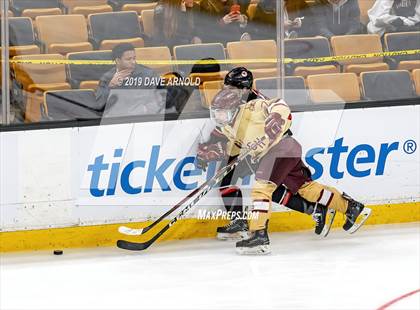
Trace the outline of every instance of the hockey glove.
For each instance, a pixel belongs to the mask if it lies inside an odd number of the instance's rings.
[[[269,137],[270,141],[270,143],[276,139],[281,133],[282,131],[282,127],[285,123],[285,120],[283,120],[280,114],[274,112],[269,114],[265,122],[265,132],[268,137]]]
[[[218,161],[222,160],[227,157],[226,148],[226,144],[225,144],[221,142],[216,142],[218,143],[210,144],[199,144],[197,154],[197,159],[196,164],[197,168],[201,169],[205,171],[207,167],[209,162],[214,161]]]

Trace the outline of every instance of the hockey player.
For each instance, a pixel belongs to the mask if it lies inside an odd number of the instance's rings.
[[[222,240],[231,239],[239,239],[248,237],[248,222],[244,219],[243,212],[242,190],[236,185],[238,178],[243,178],[255,173],[255,164],[251,163],[249,158],[238,165],[236,169],[230,173],[222,180],[219,190],[226,209],[237,215],[227,226],[217,228],[217,237]],[[293,210],[310,215],[315,219],[315,233],[326,237],[329,231],[335,215],[335,210],[332,209],[328,211],[326,207],[321,204],[317,204],[309,202],[302,198],[298,193],[293,194],[284,187],[280,184],[274,192],[272,198],[274,202],[284,205]],[[241,104],[257,99],[267,99],[259,91],[252,88],[253,84],[253,76],[251,72],[243,67],[238,67],[231,70],[225,77],[224,84],[225,88],[229,87],[234,92],[236,92],[241,99]],[[205,169],[208,162],[212,160],[213,153],[212,146],[227,143],[227,139],[220,128],[216,127],[211,134],[210,140],[199,145],[198,154],[198,167]],[[223,161],[222,166],[236,159],[237,156],[230,156]]]
[[[266,254],[271,252],[269,238],[267,232],[267,227],[270,216],[273,195],[278,187],[284,185],[293,194],[297,193],[306,200],[335,210],[344,214],[346,218],[343,229],[353,234],[366,220],[372,211],[344,193],[342,194],[335,188],[326,186],[312,180],[310,172],[301,159],[302,151],[300,144],[291,136],[290,131],[292,117],[290,109],[284,101],[279,99],[268,100],[264,99],[256,99],[244,104],[238,92],[228,87],[223,89],[216,95],[211,104],[210,111],[211,117],[220,129],[218,142],[206,146],[204,157],[203,150],[199,150],[198,158],[204,158],[208,160],[223,160],[227,155],[234,156],[239,154],[243,148],[250,149],[252,160],[256,167],[256,181],[252,190],[253,210],[257,216],[249,221],[250,237],[235,243],[238,254]]]

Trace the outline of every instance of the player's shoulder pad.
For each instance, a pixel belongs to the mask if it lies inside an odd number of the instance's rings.
[[[259,98],[257,98],[252,100],[251,100],[243,105],[246,109],[256,110],[267,107],[266,106],[266,104],[267,100]]]
[[[287,103],[284,101],[285,100],[277,97],[275,98],[273,98],[266,101],[271,105],[272,104],[280,104],[288,107]]]
[[[279,109],[283,110],[286,109],[290,111],[290,107],[288,105],[283,99],[278,98],[274,98],[267,101],[267,108],[269,113],[270,113],[274,110],[279,110]]]

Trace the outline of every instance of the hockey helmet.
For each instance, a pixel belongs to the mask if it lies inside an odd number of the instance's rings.
[[[253,76],[252,72],[243,67],[237,67],[229,71],[225,77],[224,84],[228,86],[232,86],[241,89],[251,89],[253,84]]]
[[[228,87],[229,88],[224,88],[219,92],[215,96],[211,103],[210,109],[210,113],[211,119],[215,122],[217,126],[224,126],[232,122],[235,117],[237,113],[242,100],[240,96],[237,92],[232,89]]]

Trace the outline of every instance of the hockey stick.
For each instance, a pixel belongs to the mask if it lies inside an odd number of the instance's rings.
[[[223,168],[211,179],[202,184],[199,188],[195,190],[186,197],[157,220],[153,223],[147,227],[149,231],[149,229],[157,224],[167,215],[171,213],[176,209],[181,206],[190,198],[196,196],[192,201],[188,204],[162,229],[149,240],[142,243],[132,242],[124,240],[117,240],[117,247],[128,250],[139,251],[147,249],[151,245],[195,205],[197,204],[199,200],[203,197],[230,172],[243,160],[249,155],[252,149],[247,149],[239,155],[235,160],[228,165]]]
[[[179,202],[173,207],[148,226],[147,226],[143,228],[135,229],[128,227],[124,226],[120,226],[118,230],[121,234],[135,236],[144,234],[155,226],[159,223],[165,218],[181,206],[200,191],[201,188],[207,184],[210,180],[206,182],[201,186],[189,194]]]
[[[221,169],[213,178],[206,181],[199,187],[190,193],[173,207],[148,226],[138,229],[134,229],[124,226],[120,226],[118,230],[121,233],[127,235],[135,236],[144,234],[155,226],[163,220],[181,206],[185,204],[189,199],[193,197],[199,192],[210,186],[212,187],[224,177],[234,169],[239,163],[241,161],[250,153],[250,149],[239,156],[237,159],[227,166]],[[216,182],[213,180],[216,179]]]

